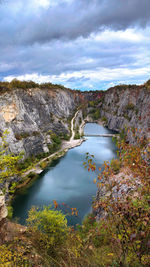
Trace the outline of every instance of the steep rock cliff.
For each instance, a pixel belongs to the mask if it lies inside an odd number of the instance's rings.
[[[69,90],[65,89],[45,89],[33,88],[28,90],[20,89],[14,89],[10,91],[4,93],[0,95],[0,131],[1,135],[6,129],[10,132],[7,136],[7,140],[11,152],[18,153],[24,151],[26,157],[49,151],[48,146],[51,142],[50,137],[48,132],[51,130],[57,134],[69,134],[69,124],[68,120],[70,116],[72,116],[76,106],[73,93]]]
[[[94,101],[94,108],[96,111],[97,118],[101,118],[109,128],[120,132],[124,129],[129,127],[137,130],[135,134],[140,137],[145,136],[147,140],[150,136],[150,92],[146,86],[135,86],[137,85],[128,86],[120,85],[105,91],[94,91],[86,92],[72,91],[62,87],[44,88],[20,89],[5,90],[0,95],[0,135],[8,128],[9,132],[7,139],[11,151],[17,153],[23,151],[25,152],[25,157],[38,154],[49,151],[48,145],[51,144],[49,132],[51,130],[57,134],[69,134],[70,132],[69,118],[74,114],[76,108],[82,104],[83,109],[83,113],[79,116],[81,119],[77,118],[78,122],[75,123],[75,128],[77,127],[83,118],[84,112],[86,115],[91,112],[93,106],[88,108],[85,112],[85,106]],[[135,142],[135,136],[130,132],[128,132],[128,139],[131,143]]]
[[[7,210],[5,203],[5,196],[3,195],[1,189],[0,192],[0,223],[1,225],[1,221],[6,218],[8,213]]]
[[[132,128],[130,129],[136,129],[135,135],[130,132],[132,131],[127,132],[128,138],[129,143],[134,143],[136,134],[139,138],[144,137],[147,139],[150,138],[150,91],[144,86],[135,86],[137,85],[129,86],[122,86],[120,85],[110,89],[103,93],[102,97],[96,98],[97,103],[98,103],[96,108],[99,110],[100,118],[104,121],[106,126],[110,129],[115,130],[120,132],[124,129]]]

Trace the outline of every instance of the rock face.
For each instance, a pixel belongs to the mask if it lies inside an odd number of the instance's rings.
[[[146,138],[150,137],[150,92],[143,86],[133,86],[117,86],[106,91],[101,91],[79,92],[55,87],[50,89],[43,88],[21,89],[15,89],[6,91],[0,95],[0,135],[8,128],[9,133],[7,137],[7,141],[11,152],[18,153],[24,150],[26,158],[27,157],[45,152],[50,152],[48,147],[51,142],[49,131],[51,130],[57,134],[69,134],[70,131],[69,118],[72,117],[76,109],[81,103],[85,105],[90,101],[96,103],[96,108],[99,112],[99,116],[104,120],[109,129],[119,131],[126,128],[137,128],[136,134],[140,137],[145,136]],[[77,118],[75,123],[75,127],[79,126],[83,117],[83,113],[80,113]],[[135,140],[134,134],[128,133],[128,139],[132,144]]]
[[[7,209],[5,203],[5,196],[3,195],[1,189],[0,192],[0,224],[2,220],[6,218],[8,213],[7,214]]]
[[[22,89],[15,89],[11,91],[6,92],[0,95],[0,131],[1,135],[6,129],[10,132],[7,136],[7,140],[11,152],[18,153],[24,151],[26,157],[49,151],[48,146],[51,142],[50,137],[48,132],[51,130],[57,134],[69,134],[69,125],[68,120],[70,116],[72,116],[76,106],[74,99],[73,94],[70,90],[64,89],[44,89],[34,88],[26,90]]]
[[[123,129],[128,128],[137,129],[135,135],[142,137],[146,136],[146,139],[150,138],[150,92],[143,86],[132,86],[131,88],[127,87],[126,88],[119,86],[107,90],[103,97],[103,101],[100,106],[100,112],[101,118],[105,119],[107,125],[109,129],[115,130],[120,132],[122,128]],[[134,143],[135,139],[134,135],[129,132],[128,135],[128,139],[130,143]]]

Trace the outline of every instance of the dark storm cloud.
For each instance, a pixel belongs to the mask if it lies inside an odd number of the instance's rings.
[[[43,45],[38,44],[31,46],[17,48],[17,47],[10,48],[6,47],[1,50],[1,62],[7,62],[7,64],[2,64],[2,67],[0,67],[0,73],[4,73],[12,71],[12,74],[21,74],[37,72],[37,73],[44,74],[58,75],[61,73],[63,73],[86,70],[95,70],[99,67],[109,67],[114,68],[117,66],[124,66],[124,64],[131,64],[135,62],[134,56],[138,51],[137,47],[135,51],[135,44],[124,40],[124,42],[117,40],[114,37],[114,40],[111,39],[111,47],[109,41],[104,39],[99,41],[93,40],[79,40],[75,42],[68,42],[66,43],[58,41]]]
[[[66,82],[66,85],[73,87],[85,85],[91,89],[93,81],[98,86],[99,81],[104,79],[117,82],[118,77],[129,79],[130,73],[132,73],[132,79],[134,79],[134,75],[140,75],[141,79],[146,76],[150,68],[150,54],[149,50],[150,44],[149,34],[150,12],[150,0],[25,0],[0,0],[0,79],[11,79],[11,77],[23,77],[20,79],[38,79],[40,76],[40,81],[51,81],[61,83]]]
[[[81,36],[86,37],[91,33],[104,29],[106,27],[118,30],[119,29],[125,29],[131,26],[138,25],[144,28],[150,21],[150,1],[148,0],[82,0],[66,2],[60,1],[57,5],[46,8],[47,9],[42,8],[35,12],[34,2],[30,1],[17,0],[11,1],[9,0],[1,5],[0,11],[1,15],[0,22],[0,34],[4,37],[0,39],[0,43],[7,43],[12,45],[17,44],[32,44],[37,42],[42,43],[48,42],[55,39],[75,39]]]

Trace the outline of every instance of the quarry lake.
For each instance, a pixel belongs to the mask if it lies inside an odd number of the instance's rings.
[[[56,200],[63,212],[71,212],[70,208],[77,208],[79,213],[77,217],[75,216],[67,216],[68,224],[71,225],[80,224],[86,214],[90,213],[92,204],[92,200],[96,195],[97,188],[93,181],[96,177],[96,174],[89,172],[84,168],[83,163],[85,161],[86,153],[88,152],[94,155],[94,160],[97,166],[101,167],[101,166],[105,160],[110,160],[117,157],[116,151],[117,149],[113,142],[111,137],[87,137],[87,140],[79,146],[69,150],[64,157],[54,161],[52,165],[43,172],[39,177],[29,188],[25,190],[21,193],[16,196],[13,202],[13,218],[18,218],[18,222],[24,224],[28,214],[29,209],[33,206],[40,206],[53,204],[53,200]],[[102,134],[113,133],[106,128],[95,123],[87,123],[84,129],[84,133],[89,135],[92,134]]]

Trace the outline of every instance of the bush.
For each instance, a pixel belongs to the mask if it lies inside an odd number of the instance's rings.
[[[107,124],[108,123],[108,119],[104,116],[102,117],[102,121],[106,123]]]
[[[125,110],[134,110],[135,106],[133,103],[128,103],[125,108]]]
[[[96,120],[99,119],[100,115],[100,110],[98,108],[92,116],[93,118],[94,119]]]
[[[19,133],[21,134],[17,133],[16,132],[15,137],[17,140],[21,140],[21,139],[29,137],[31,135],[27,132],[23,132],[25,133]]]
[[[74,139],[80,139],[80,135],[78,131],[75,135]]]
[[[115,174],[119,173],[119,171],[121,167],[121,163],[119,159],[112,159],[110,164],[112,169],[113,169],[113,170]]]
[[[119,135],[121,140],[125,140],[126,138],[126,131],[123,129],[121,129],[121,131]]]
[[[22,171],[26,169],[30,166],[35,162],[35,158],[36,157],[32,156],[28,158],[23,161],[18,163],[17,168],[19,171]]]
[[[7,216],[8,219],[12,219],[13,213],[13,207],[11,206],[7,206],[8,215]]]
[[[33,179],[37,177],[37,174],[33,172],[31,172],[28,174],[28,178]]]
[[[35,241],[39,248],[43,250],[44,249],[48,253],[49,253],[65,242],[67,235],[68,230],[67,229],[67,220],[65,216],[66,215],[63,215],[61,211],[56,211],[49,209],[52,207],[48,206],[46,206],[42,208],[44,209],[39,209],[35,207],[34,207],[29,211],[29,215],[27,221],[30,230],[33,235]]]
[[[61,140],[60,137],[55,134],[56,133],[52,133],[51,132],[50,137],[53,143],[57,143],[55,144],[60,145],[61,144]]]
[[[41,162],[40,165],[41,169],[45,169],[47,167],[48,163],[45,161]]]
[[[145,86],[148,92],[149,90],[150,92],[150,78],[145,84]]]

